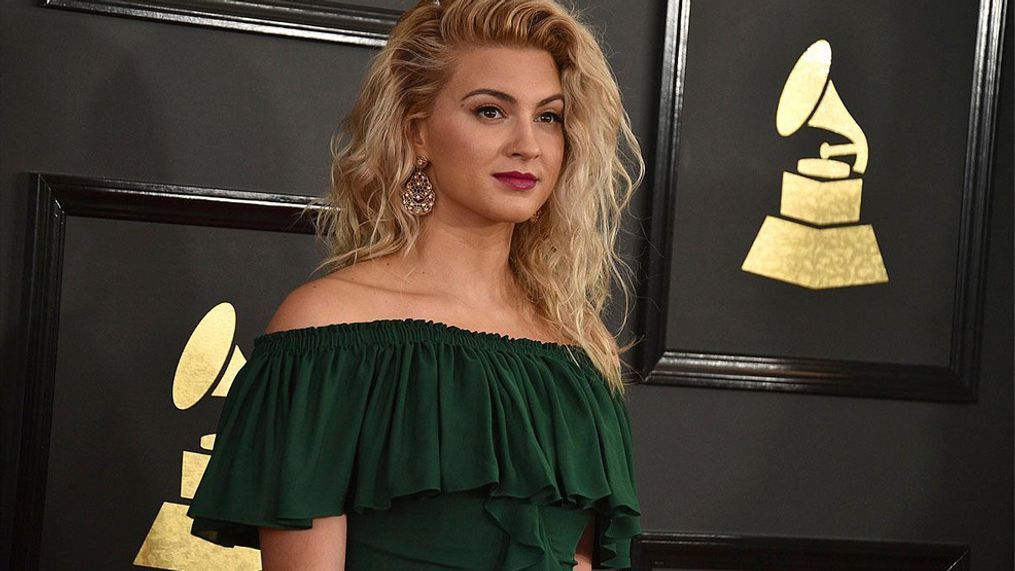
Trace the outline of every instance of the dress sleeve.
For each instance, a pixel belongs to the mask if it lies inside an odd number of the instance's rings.
[[[601,499],[596,503],[597,518],[594,547],[595,560],[602,568],[627,568],[631,566],[630,554],[632,541],[642,532],[640,524],[641,513],[636,491],[630,419],[623,397],[611,395],[602,398],[604,417],[612,416],[616,421],[600,424],[606,470],[613,490],[609,496]]]
[[[353,356],[317,351],[265,350],[256,344],[250,358],[238,372],[223,405],[212,455],[187,514],[193,519],[191,533],[221,546],[259,548],[258,527],[310,529],[313,518],[347,513],[347,496],[353,475],[353,462],[360,429],[369,375],[348,375],[345,370],[356,369]]]

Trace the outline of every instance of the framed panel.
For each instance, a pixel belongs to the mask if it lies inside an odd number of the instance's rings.
[[[374,0],[370,2],[348,3],[325,0],[305,0],[296,2],[283,0],[240,1],[226,0],[40,0],[43,6],[87,12],[163,21],[340,43],[376,47],[383,46],[390,31],[403,11],[408,8],[409,0]]]
[[[649,258],[646,262],[646,342],[642,361],[645,383],[952,402],[976,401],[987,210],[1005,0],[983,0],[977,3],[850,2],[783,0],[763,3],[668,1]]]
[[[24,367],[19,394],[24,394],[12,568],[125,568],[132,564],[149,568],[180,569],[199,561],[215,568],[259,568],[260,558],[254,550],[221,548],[190,536],[186,508],[214,446],[214,433],[223,398],[250,348],[239,343],[256,336],[285,294],[306,278],[319,260],[309,216],[299,217],[309,197],[32,173],[23,309]]]
[[[832,571],[888,570],[967,571],[970,567],[970,551],[968,546],[948,543],[924,543],[782,537],[758,537],[731,535],[676,533],[645,533],[638,537],[632,548],[632,569],[640,571],[689,570],[812,571],[816,569]]]

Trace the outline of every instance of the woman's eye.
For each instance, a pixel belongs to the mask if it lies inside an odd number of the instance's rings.
[[[545,112],[539,116],[540,121],[546,122],[557,123],[561,123],[563,119],[560,115],[554,112]]]
[[[496,119],[501,112],[498,108],[491,106],[484,106],[477,109],[475,112],[484,118],[491,119]]]

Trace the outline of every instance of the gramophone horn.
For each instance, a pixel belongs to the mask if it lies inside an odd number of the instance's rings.
[[[835,156],[856,155],[852,170],[862,174],[867,166],[869,149],[866,137],[857,123],[846,109],[832,81],[828,79],[831,63],[831,47],[825,39],[819,39],[806,49],[797,61],[786,80],[779,102],[776,115],[776,127],[781,136],[790,136],[804,125],[829,131],[842,135],[851,142],[844,144],[821,143],[820,158],[827,159]]]
[[[229,364],[228,372],[234,368],[235,353],[232,344],[236,323],[235,308],[229,302],[222,302],[209,310],[194,329],[179,358],[173,381],[172,394],[175,406],[181,410],[186,410],[199,402],[223,372],[223,365]]]

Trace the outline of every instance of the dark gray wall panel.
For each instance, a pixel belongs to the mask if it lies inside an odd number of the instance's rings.
[[[3,328],[2,438],[4,468],[13,468],[19,422],[11,380],[19,339],[18,318],[28,179],[23,173],[39,171],[294,194],[320,194],[327,186],[329,167],[328,141],[341,116],[349,109],[372,49],[49,9],[21,0],[5,3],[0,16],[0,237],[0,318]],[[0,507],[3,543],[2,561],[7,562],[14,491],[6,470]]]
[[[631,398],[636,465],[640,497],[651,499],[644,510],[643,527],[648,530],[950,542],[970,545],[972,570],[1012,569],[1013,467],[1012,273],[1013,153],[1012,100],[1012,27],[1009,19],[1006,31],[991,199],[979,402],[961,405],[659,386],[636,386]]]

